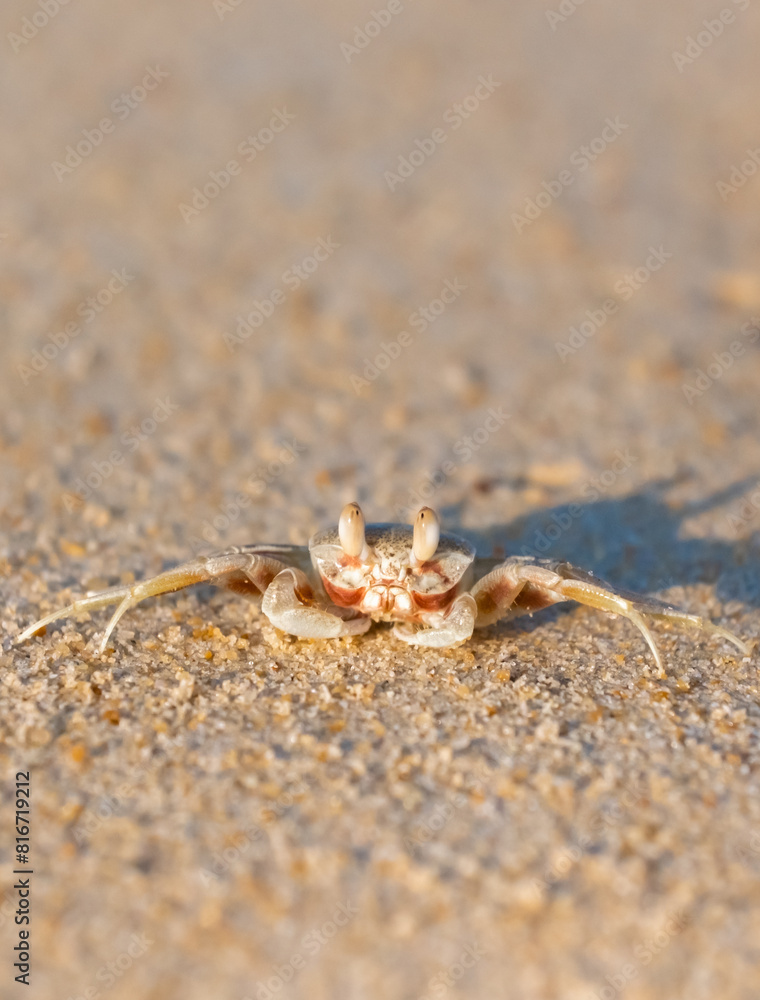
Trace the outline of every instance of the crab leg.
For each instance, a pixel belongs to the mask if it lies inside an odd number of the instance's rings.
[[[286,567],[283,563],[267,554],[259,554],[241,549],[234,549],[209,556],[198,558],[131,586],[116,587],[81,599],[62,609],[55,611],[29,626],[15,640],[15,644],[21,643],[43,627],[57,620],[117,603],[118,607],[111,618],[99,647],[99,653],[103,653],[113,630],[124,613],[146,598],[176,591],[203,582],[212,582],[240,592],[263,592],[279,572]]]
[[[559,602],[570,600],[627,618],[640,630],[653,654],[658,667],[662,667],[659,651],[643,616],[669,621],[719,636],[734,644],[745,655],[749,655],[750,647],[725,628],[651,598],[617,592],[592,575],[563,562],[515,557],[509,559],[482,578],[471,590],[478,607],[477,627],[483,627],[505,617],[512,617],[532,612]]]

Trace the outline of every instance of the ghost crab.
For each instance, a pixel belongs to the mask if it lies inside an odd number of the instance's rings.
[[[118,603],[98,649],[104,654],[110,635],[124,613],[148,597],[173,592],[197,583],[211,582],[248,596],[262,595],[262,611],[277,628],[300,638],[325,639],[364,634],[374,621],[394,622],[393,635],[408,644],[430,647],[451,647],[470,639],[474,629],[565,601],[573,601],[630,619],[642,633],[660,669],[660,654],[643,616],[674,622],[722,637],[747,655],[751,648],[725,628],[651,598],[616,591],[595,576],[561,561],[514,556],[494,566],[494,560],[475,559],[475,550],[466,540],[441,532],[437,514],[427,506],[419,510],[414,525],[366,524],[358,503],[345,505],[337,527],[316,532],[307,546],[277,545],[243,545],[196,559],[141,582],[90,595],[33,623],[16,638],[18,644],[57,619]]]

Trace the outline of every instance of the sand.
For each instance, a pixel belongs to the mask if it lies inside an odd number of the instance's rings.
[[[89,590],[145,577],[198,553],[252,541],[303,543],[356,497],[371,521],[409,521],[424,502],[487,556],[514,552],[568,559],[623,587],[661,595],[754,641],[760,636],[760,293],[756,6],[693,4],[447,4],[405,0],[361,9],[331,3],[99,4],[80,0],[61,6],[13,2],[5,12],[0,210],[2,369],[0,376],[0,758],[2,762],[2,995],[50,998],[401,1000],[435,996],[532,1000],[750,1000],[760,995],[760,799],[758,795],[758,653],[744,658],[723,641],[656,624],[665,669],[659,672],[635,627],[576,605],[490,628],[455,650],[410,650],[381,626],[359,639],[307,643],[277,633],[253,602],[206,586],[143,604],[122,620],[104,657],[96,655],[107,612],[64,622],[16,648],[8,641],[31,621]],[[31,771],[31,989],[16,984],[14,779]]]

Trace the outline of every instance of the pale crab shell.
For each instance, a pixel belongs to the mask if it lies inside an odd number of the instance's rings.
[[[468,542],[454,535],[442,534],[433,558],[419,563],[412,554],[413,530],[411,526],[391,523],[366,525],[365,546],[360,556],[349,556],[342,548],[337,527],[318,531],[309,542],[311,560],[330,599],[338,606],[354,609],[376,620],[391,621],[420,622],[420,616],[433,611],[446,611],[458,594],[467,589],[475,550]]]

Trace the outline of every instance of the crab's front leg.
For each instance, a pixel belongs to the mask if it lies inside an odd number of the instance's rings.
[[[332,605],[328,607],[320,606],[307,576],[302,570],[290,567],[279,572],[266,589],[262,602],[262,610],[272,624],[284,631],[302,638],[334,638],[365,633],[372,623],[372,619],[345,608]]]
[[[211,555],[200,557],[130,586],[116,587],[81,599],[36,621],[17,636],[14,643],[21,643],[43,627],[58,620],[111,605],[118,605],[109,622],[98,650],[102,654],[117,623],[126,612],[147,598],[177,591],[196,584],[208,582],[250,595],[265,591],[271,582],[285,568],[285,564],[273,556],[281,553],[253,546],[233,549]]]
[[[643,616],[665,620],[718,635],[735,645],[747,656],[751,648],[726,629],[655,599],[617,592],[591,574],[576,568],[565,562],[548,560],[534,560],[524,557],[513,557],[494,569],[476,583],[471,592],[477,604],[478,612],[476,627],[487,626],[500,619],[532,612],[559,602],[572,601],[625,617],[637,626],[648,643],[658,667],[662,668],[660,654]]]
[[[423,618],[423,627],[419,628],[406,623],[395,625],[393,631],[394,636],[411,645],[438,648],[455,646],[469,639],[475,626],[477,614],[477,607],[475,599],[468,592],[454,599],[448,611],[444,613],[431,613]]]

